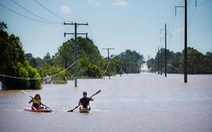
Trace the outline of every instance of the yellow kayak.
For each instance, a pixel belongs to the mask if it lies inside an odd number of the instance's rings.
[[[83,108],[78,111],[81,113],[89,113],[89,109]]]

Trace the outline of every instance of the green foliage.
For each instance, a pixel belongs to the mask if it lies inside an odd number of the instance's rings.
[[[32,85],[28,78],[35,77],[30,75],[34,74],[31,72],[33,71],[32,67],[28,65],[28,64],[25,60],[25,55],[23,50],[22,49],[22,45],[19,38],[12,34],[13,35],[8,35],[6,31],[5,32],[6,24],[2,23],[0,23],[0,55],[1,65],[0,70],[1,74],[8,75],[6,76],[0,76],[0,80],[3,84],[6,90],[7,89],[18,89],[41,88],[41,86],[39,82],[39,80],[35,80],[35,83],[33,84]],[[36,76],[39,77],[39,75]]]
[[[54,65],[56,65],[60,67],[66,68],[74,62],[74,52],[73,48],[74,44],[72,40],[71,42],[70,40],[64,43],[63,44],[63,45],[59,47],[58,51],[53,58],[54,59],[53,61]]]
[[[188,47],[187,51],[188,67],[188,74],[197,74],[206,73],[205,71],[206,69],[204,64],[205,64],[204,60],[205,61],[204,57],[205,58],[203,54],[196,50],[196,49]],[[184,57],[181,58],[182,68],[184,64],[183,62],[184,58]],[[184,55],[184,50],[183,53]]]
[[[209,52],[204,55],[197,50],[193,48],[188,47],[187,51],[188,69],[188,73],[191,74],[211,74],[212,72],[212,54]],[[167,51],[167,72],[170,73],[183,73],[184,63],[184,50],[181,54],[180,52],[174,53],[168,50]],[[165,49],[161,49],[157,54],[155,58],[156,59],[150,59],[147,63],[149,68],[153,70],[151,71],[159,71],[162,69],[164,72],[164,65],[165,67],[164,60],[164,55]],[[161,56],[162,54],[162,58],[161,60]]]
[[[205,75],[206,74],[212,74],[212,53],[211,52],[207,52],[205,56],[204,57],[204,64],[203,62],[204,67],[203,67]]]
[[[63,68],[59,67],[52,66],[47,63],[46,63],[41,67],[40,67],[38,71],[39,71],[39,73],[43,79],[43,83],[44,83],[47,84],[45,83],[63,84],[67,83],[67,76],[70,75],[66,72],[65,72]]]
[[[79,74],[83,76],[85,76],[95,78],[100,78],[101,76],[101,72],[100,68],[96,65],[90,62],[88,58],[80,58],[80,67],[81,69]]]
[[[149,68],[151,72],[158,70],[156,68],[156,64],[155,59],[152,58],[147,61],[148,70]]]
[[[122,68],[123,72],[128,73],[139,73],[140,71],[141,64],[144,62],[144,58],[143,55],[141,55],[135,51],[132,51],[128,49],[129,50],[127,50],[116,56],[113,58],[119,60],[119,62],[118,62],[121,66],[121,69],[120,66],[119,67],[121,70]]]
[[[83,38],[79,37],[78,39],[77,37],[78,53],[78,76],[81,77],[87,76],[88,77],[97,78],[101,77],[101,72],[100,67],[101,61],[101,57],[100,53],[98,49],[94,44],[93,41],[88,38]],[[64,69],[73,64],[75,60],[74,59],[74,51],[75,41],[72,39],[64,43],[63,44],[61,47],[59,47],[58,51],[53,58],[53,65],[63,67]],[[74,69],[72,66],[69,70],[70,75],[73,75],[74,73]],[[66,77],[69,78],[71,77]]]

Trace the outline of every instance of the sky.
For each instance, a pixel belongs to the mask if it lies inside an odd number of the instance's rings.
[[[184,0],[0,0],[0,21],[6,23],[8,28],[7,31],[9,34],[13,34],[19,37],[22,43],[25,53],[32,53],[34,57],[40,57],[42,58],[49,52],[51,56],[55,55],[59,47],[65,42],[75,36],[71,35],[64,36],[64,32],[69,33],[74,33],[74,25],[63,25],[64,22],[88,23],[88,25],[79,25],[77,28],[77,32],[82,33],[88,33],[88,37],[93,40],[94,43],[98,48],[102,56],[107,57],[107,51],[102,48],[115,48],[110,51],[110,55],[114,54],[117,55],[129,49],[133,51],[134,50],[144,56],[145,60],[150,58],[154,58],[159,48],[165,48],[165,22],[167,26],[167,48],[172,51],[181,53],[184,48],[184,7],[175,7],[178,6],[184,6]],[[212,52],[212,0],[188,0],[188,47],[192,47],[204,54],[207,52]],[[86,36],[80,35],[82,37]]]

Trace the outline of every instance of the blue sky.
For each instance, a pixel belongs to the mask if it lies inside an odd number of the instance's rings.
[[[24,49],[26,53],[32,53],[34,57],[44,57],[48,51],[52,56],[56,53],[59,47],[66,41],[75,36],[67,35],[64,39],[63,32],[74,32],[74,26],[63,25],[63,22],[75,22],[84,23],[88,22],[89,26],[78,26],[78,32],[88,32],[88,37],[92,39],[102,55],[106,57],[108,52],[101,48],[115,48],[115,50],[111,50],[110,53],[118,55],[119,54],[127,49],[135,50],[141,54],[147,59],[148,57],[155,57],[158,47],[164,47],[164,31],[165,23],[167,23],[167,31],[168,35],[167,44],[168,49],[175,52],[184,50],[184,8],[177,8],[175,17],[175,6],[184,6],[184,0],[0,0],[0,21],[7,23],[9,34],[14,34],[20,38]],[[212,52],[212,0],[188,0],[188,46],[195,48],[204,54],[207,52]],[[195,6],[195,1],[197,1],[197,6]]]

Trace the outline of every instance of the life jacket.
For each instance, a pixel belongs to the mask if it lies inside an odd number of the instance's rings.
[[[41,105],[41,101],[39,100],[33,99],[33,104],[36,104]]]

